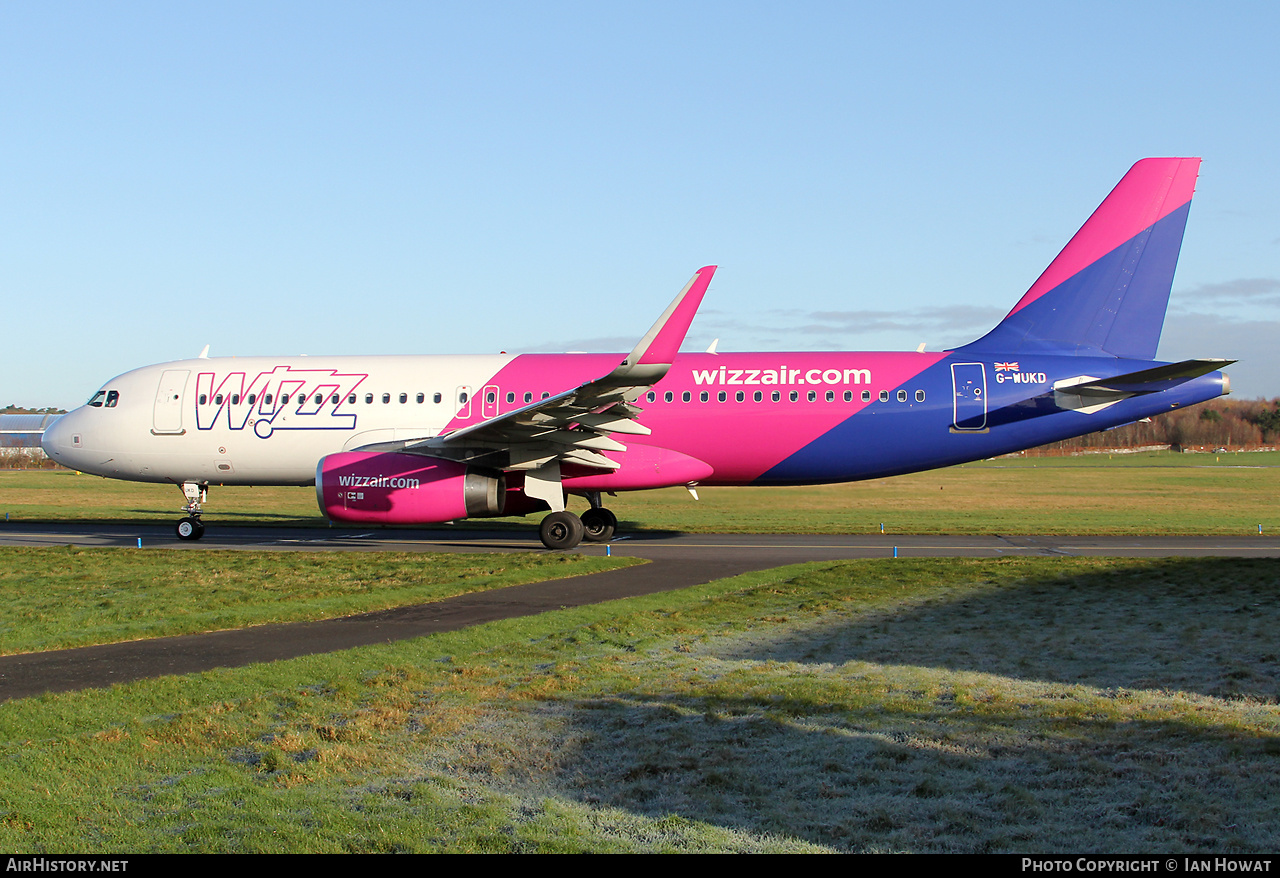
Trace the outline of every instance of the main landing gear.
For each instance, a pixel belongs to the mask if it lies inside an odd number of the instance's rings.
[[[584,539],[593,542],[607,542],[611,540],[618,526],[618,521],[614,513],[603,507],[593,507],[582,514],[581,520],[584,530]]]
[[[572,549],[584,540],[591,542],[607,542],[611,540],[619,523],[614,513],[602,506],[599,492],[591,492],[586,495],[591,507],[580,517],[568,511],[552,512],[544,518],[540,526],[540,539],[548,549]]]
[[[192,482],[186,482],[181,487],[186,503],[181,509],[188,514],[178,521],[175,530],[177,536],[180,540],[189,541],[198,540],[204,535],[205,527],[200,518],[201,514],[201,503],[207,500],[207,486]]]
[[[585,529],[582,520],[576,515],[568,511],[552,512],[544,517],[540,525],[540,539],[548,549],[570,549],[578,545],[585,535]]]

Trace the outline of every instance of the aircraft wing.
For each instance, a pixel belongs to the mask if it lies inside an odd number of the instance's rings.
[[[489,465],[498,468],[533,472],[555,466],[554,480],[559,483],[558,465],[563,463],[610,470],[620,465],[600,452],[625,451],[626,447],[608,434],[649,435],[649,429],[636,421],[642,410],[635,400],[667,374],[717,267],[700,268],[621,364],[608,374],[570,390],[524,406],[478,424],[405,445],[403,451]]]

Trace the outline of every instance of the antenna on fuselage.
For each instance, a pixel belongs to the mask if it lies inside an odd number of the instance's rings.
[[[209,355],[210,345],[206,344],[198,356],[198,358],[203,359],[208,359]]]

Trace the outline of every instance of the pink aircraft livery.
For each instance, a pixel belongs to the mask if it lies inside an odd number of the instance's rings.
[[[177,537],[199,540],[208,485],[314,485],[320,509],[331,521],[403,525],[543,512],[539,536],[549,549],[611,539],[618,520],[601,502],[605,494],[674,486],[821,484],[884,477],[983,459],[1138,420],[1229,393],[1224,360],[1154,361],[1199,166],[1197,158],[1149,158],[1137,162],[1000,324],[973,343],[942,352],[678,353],[716,267],[700,268],[629,354],[211,358],[204,357],[141,368],[116,377],[45,431],[42,444],[49,457],[70,468],[111,478],[176,484],[186,499]],[[586,499],[581,517],[565,508],[570,496]]]

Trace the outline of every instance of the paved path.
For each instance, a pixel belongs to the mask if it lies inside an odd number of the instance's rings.
[[[1253,535],[1236,537],[905,536],[637,534],[610,543],[612,553],[649,559],[649,564],[586,576],[506,588],[419,605],[319,622],[296,623],[29,654],[0,657],[0,700],[253,663],[327,652],[464,628],[480,623],[621,598],[683,588],[740,573],[805,561],[866,558],[908,557],[1094,556],[1160,557],[1189,556],[1280,557],[1280,538]],[[0,545],[137,546],[166,550],[214,549],[484,552],[545,551],[533,533],[455,529],[376,531],[346,529],[211,528],[200,543],[178,542],[168,525],[26,524],[0,524]],[[576,551],[593,554],[606,551],[603,545],[585,544]]]

